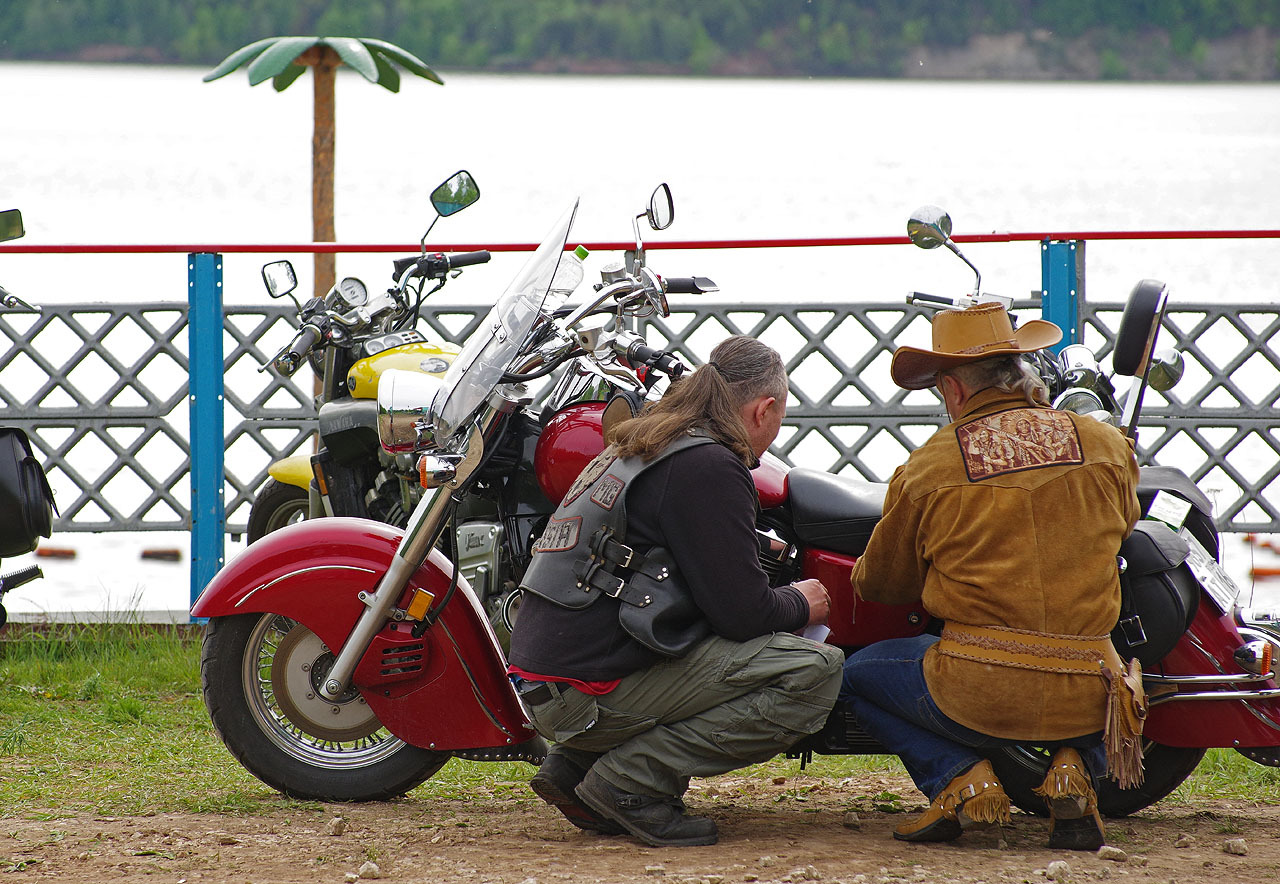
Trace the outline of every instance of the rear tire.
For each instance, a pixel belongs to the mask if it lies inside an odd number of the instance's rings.
[[[246,532],[247,542],[252,543],[264,536],[289,524],[305,520],[309,512],[309,494],[307,490],[270,478],[262,485],[251,506]]]
[[[1111,817],[1123,817],[1154,804],[1168,795],[1192,773],[1206,752],[1204,748],[1172,747],[1147,741],[1144,750],[1145,779],[1142,786],[1131,789],[1120,789],[1114,780],[1104,777],[1098,782],[1098,806],[1102,814]],[[1037,746],[1026,744],[998,750],[990,759],[996,773],[1013,803],[1024,811],[1041,816],[1048,816],[1044,800],[1033,792],[1043,781],[1053,752]]]
[[[382,800],[405,794],[438,771],[452,756],[409,745],[385,730],[354,687],[336,702],[321,699],[317,687],[334,660],[333,655],[309,628],[280,615],[255,613],[209,619],[203,643],[201,665],[203,694],[213,725],[225,745],[246,769],[269,786],[295,798],[340,802]]]

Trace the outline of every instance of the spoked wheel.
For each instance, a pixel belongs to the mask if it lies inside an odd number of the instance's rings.
[[[402,795],[434,774],[449,760],[450,753],[433,752],[407,744],[386,731],[354,687],[336,701],[326,700],[318,690],[333,663],[333,654],[310,629],[281,615],[257,613],[210,619],[204,638],[201,669],[204,697],[216,731],[232,753],[248,771],[272,787],[294,797],[333,801],[380,800]]]
[[[1103,777],[1098,785],[1098,804],[1101,814],[1112,817],[1123,817],[1152,805],[1168,795],[1193,772],[1205,753],[1203,748],[1172,747],[1148,741],[1144,747],[1144,764],[1145,776],[1143,785],[1132,789],[1120,789],[1114,780]],[[998,750],[991,758],[992,766],[1013,803],[1024,811],[1041,816],[1048,815],[1044,800],[1032,791],[1042,783],[1053,753],[1041,747],[1024,745]]]
[[[309,510],[309,499],[307,490],[269,478],[260,489],[252,504],[246,531],[247,541],[251,543],[286,525],[305,520]]]

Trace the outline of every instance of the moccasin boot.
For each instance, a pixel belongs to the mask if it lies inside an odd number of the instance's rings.
[[[587,769],[581,767],[563,754],[551,752],[530,781],[531,788],[542,800],[556,808],[575,826],[583,830],[608,835],[624,834],[625,829],[600,815],[580,801],[575,794],[575,789],[587,773]]]
[[[687,815],[680,800],[674,797],[656,797],[627,793],[609,783],[592,770],[588,772],[575,791],[578,798],[595,812],[619,825],[647,845],[659,847],[682,847],[714,844],[718,839],[718,830],[714,821],[708,818]]]
[[[1089,773],[1077,751],[1065,746],[1055,753],[1043,783],[1033,791],[1044,798],[1050,814],[1049,847],[1053,849],[1095,850],[1105,844],[1105,831],[1097,805],[1097,798]]]
[[[959,837],[966,829],[1010,822],[1010,801],[988,760],[983,760],[950,782],[921,815],[896,827],[893,834],[894,839],[916,842],[949,841]]]

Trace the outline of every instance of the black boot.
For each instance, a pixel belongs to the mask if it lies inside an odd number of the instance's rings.
[[[545,802],[555,807],[575,826],[583,830],[608,835],[623,834],[625,830],[620,826],[601,816],[577,799],[575,789],[586,774],[586,768],[581,767],[566,755],[552,750],[530,782],[531,789]]]
[[[607,782],[593,771],[588,772],[577,788],[576,793],[583,803],[601,815],[616,823],[648,845],[659,847],[677,847],[715,844],[718,839],[718,831],[715,822],[709,818],[689,816],[684,813],[682,801],[673,797],[662,798],[627,793]]]

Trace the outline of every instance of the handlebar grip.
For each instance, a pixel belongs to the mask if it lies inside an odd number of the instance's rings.
[[[911,292],[906,299],[908,303],[922,302],[926,305],[932,306],[933,305],[951,307],[956,307],[960,306],[960,299],[951,297],[935,295],[921,292]]]
[[[704,277],[663,277],[664,286],[667,293],[680,294],[701,294],[709,292],[718,291],[718,287],[711,279]]]
[[[455,268],[485,263],[489,262],[491,258],[491,253],[486,249],[477,251],[448,256],[446,262],[450,268]]]
[[[635,343],[627,349],[628,360],[635,364],[644,364],[674,379],[679,377],[687,370],[684,364],[675,354],[653,348],[641,343]]]
[[[301,364],[321,337],[323,333],[321,329],[314,325],[308,323],[303,325],[291,343],[274,361],[277,368],[284,373],[291,375]]]

